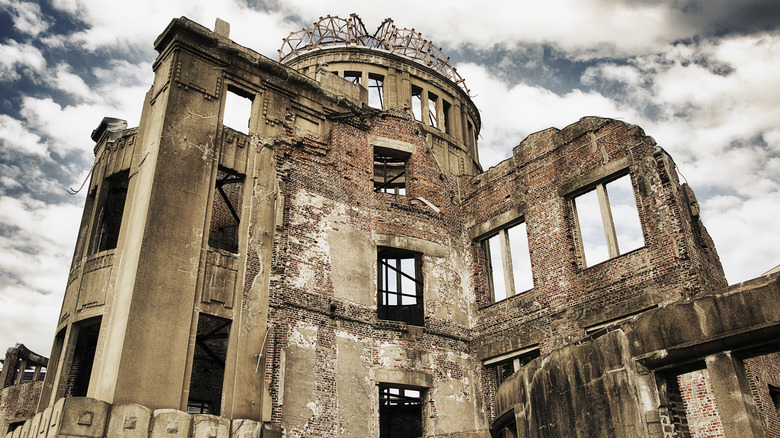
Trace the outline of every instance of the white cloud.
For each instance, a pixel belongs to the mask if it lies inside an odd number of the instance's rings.
[[[511,85],[491,74],[486,67],[468,63],[457,65],[459,73],[468,79],[474,102],[481,111],[482,128],[480,143],[480,160],[484,168],[494,165],[511,155],[512,148],[517,145],[530,134],[551,127],[563,128],[585,116],[599,116],[622,119],[630,122],[638,117],[632,110],[620,108],[615,102],[597,93],[574,90],[562,96],[540,87],[530,86],[521,83]]]
[[[4,44],[0,44],[0,81],[11,81],[18,80],[21,76],[21,72],[29,76],[39,73],[45,69],[46,65],[46,61],[39,49],[30,44],[23,44],[13,40],[8,40]]]
[[[780,215],[780,191],[776,191],[768,195],[751,198],[744,198],[733,196],[716,196],[702,202],[702,216],[709,232],[713,237],[728,279],[733,283],[750,279],[762,274],[780,263],[780,233],[777,229],[777,219]]]
[[[36,36],[45,31],[50,27],[50,23],[44,18],[39,4],[31,2],[4,0],[0,0],[0,10],[6,9],[10,14],[14,23],[14,27],[21,32],[32,36]]]
[[[74,15],[87,25],[87,29],[71,36],[73,40],[91,50],[108,47],[121,51],[145,50],[151,53],[152,43],[174,17],[184,16],[211,29],[217,17],[231,23],[231,39],[263,54],[275,56],[275,52],[281,45],[281,38],[296,26],[286,20],[284,15],[278,12],[265,12],[250,8],[243,1],[209,2],[141,0],[136,1],[132,7],[123,8],[121,19],[117,19],[117,8],[115,4],[101,0],[61,0],[53,2],[54,7]]]
[[[41,138],[27,129],[22,122],[9,116],[4,114],[0,114],[0,156],[6,159],[19,155],[33,155],[43,157],[48,156],[47,150],[45,145],[41,143]]]
[[[479,2],[449,2],[444,6],[442,2],[420,2],[412,0],[398,0],[393,3],[392,17],[397,27],[422,29],[423,36],[437,44],[450,46],[469,45],[481,49],[502,45],[510,47],[519,44],[549,43],[583,58],[644,53],[651,50],[660,43],[670,42],[693,35],[697,29],[679,25],[682,19],[679,11],[668,4],[655,2],[637,2],[550,0],[543,2],[520,2],[509,0],[493,1],[489,5]],[[288,0],[281,6],[290,12],[312,21],[329,14],[347,18],[351,12],[357,12],[371,34],[389,14],[385,6],[368,7],[364,1],[324,0],[314,3],[303,0]]]
[[[0,236],[0,246],[3,250],[0,254],[0,345],[12,345],[16,342],[22,342],[35,351],[47,355],[57,318],[70,264],[70,260],[77,230],[76,225],[81,214],[81,208],[71,204],[48,204],[25,195],[19,198],[0,196],[0,227],[9,231]]]

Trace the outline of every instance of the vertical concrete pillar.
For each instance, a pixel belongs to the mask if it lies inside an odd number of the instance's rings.
[[[751,391],[748,378],[742,360],[729,352],[706,357],[706,364],[709,374],[718,409],[726,437],[751,437],[760,438],[764,436],[761,426],[761,421]]]

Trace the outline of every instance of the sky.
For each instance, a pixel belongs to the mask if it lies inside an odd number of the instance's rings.
[[[231,24],[231,39],[275,60],[283,38],[329,14],[344,17],[357,12],[370,32],[391,17],[398,28],[414,28],[442,48],[470,88],[473,101],[481,109],[480,159],[485,170],[511,155],[511,150],[529,134],[551,127],[562,128],[585,116],[604,116],[638,125],[674,158],[682,177],[697,193],[704,223],[715,242],[730,284],[757,277],[780,263],[780,103],[780,9],[774,0],[561,0],[534,1],[396,0],[389,2],[338,0],[217,1],[211,0],[135,0],[130,7],[103,0],[0,0],[0,352],[18,342],[41,354],[49,355],[86,194],[68,195],[67,188],[78,188],[88,175],[94,156],[90,134],[105,115],[124,119],[137,127],[144,95],[152,83],[153,42],[174,17],[185,16],[212,29],[217,16]]]

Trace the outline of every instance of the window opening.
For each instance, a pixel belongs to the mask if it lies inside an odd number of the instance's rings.
[[[423,436],[422,425],[422,402],[423,390],[398,387],[386,385],[380,385],[379,390],[380,405],[379,409],[380,429],[380,438],[416,438]]]
[[[412,325],[424,326],[422,266],[422,254],[395,248],[379,247],[378,252],[378,319],[400,321]]]
[[[192,364],[192,368],[187,411],[191,413],[205,413],[215,415],[220,415],[220,410],[226,357],[231,321],[223,318],[201,313],[199,317]]]
[[[209,414],[209,402],[189,400],[187,408],[187,413],[192,414]]]
[[[374,191],[399,195],[406,195],[406,163],[410,154],[379,147],[374,147],[374,174],[373,178],[374,184]]]
[[[362,73],[358,71],[345,71],[344,74],[344,79],[354,84],[359,85],[361,84],[361,81]]]
[[[412,85],[411,88],[412,101],[412,105],[411,109],[413,114],[414,119],[418,121],[422,121],[422,111],[423,107],[422,96],[422,88]]]
[[[626,174],[608,183],[599,183],[589,191],[574,198],[574,213],[584,266],[591,266],[644,246],[644,241],[633,189],[631,184],[630,175]]]
[[[247,96],[238,93],[236,89],[229,87],[225,99],[225,108],[223,116],[223,125],[241,133],[248,134],[249,121],[251,113],[252,100]]]
[[[534,287],[531,266],[526,224],[523,222],[511,227],[499,230],[497,234],[483,241],[484,249],[488,271],[488,284],[492,297],[492,302],[497,302]]]
[[[428,106],[429,124],[430,126],[438,129],[439,125],[438,120],[438,98],[435,94],[428,92]]]
[[[497,385],[500,385],[512,375],[534,359],[540,357],[540,352],[538,348],[533,348],[508,359],[502,360],[491,365],[495,373]]]
[[[108,178],[104,181],[101,195],[102,201],[98,207],[90,254],[116,248],[120,231],[122,218],[126,200],[129,180],[127,172],[122,172]]]
[[[220,167],[218,171],[212,208],[208,244],[213,248],[221,249],[233,253],[238,253],[238,233],[240,221],[244,175],[225,168]]]
[[[473,148],[475,145],[475,138],[474,129],[472,123],[469,121],[467,121],[467,138],[465,142],[467,145]]]
[[[451,104],[448,102],[443,100],[443,116],[444,130],[446,134],[451,134],[451,122],[450,118],[451,114]]]
[[[99,334],[101,318],[97,317],[78,324],[73,324],[77,330],[77,334],[66,378],[65,397],[82,397],[87,396],[90,380]]]
[[[384,97],[384,92],[383,88],[384,76],[376,74],[369,73],[368,78],[368,84],[369,106],[380,109],[384,107],[383,103]]]

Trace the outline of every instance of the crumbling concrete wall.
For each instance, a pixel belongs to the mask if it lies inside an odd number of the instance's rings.
[[[502,414],[493,425],[494,430],[515,423],[520,436],[637,436],[658,437],[676,433],[669,414],[670,401],[666,379],[682,375],[679,390],[695,418],[687,426],[692,430],[708,430],[719,435],[717,422],[722,424],[722,436],[773,436],[766,420],[762,421],[745,368],[743,357],[779,349],[777,334],[780,330],[780,276],[775,274],[717,292],[709,293],[647,312],[621,324],[603,335],[576,345],[570,345],[533,361],[506,381],[497,392],[497,408]],[[713,419],[711,406],[694,405],[705,401],[713,396],[719,419]],[[690,369],[705,370],[698,376],[690,376]],[[700,383],[698,394],[691,394]]]

